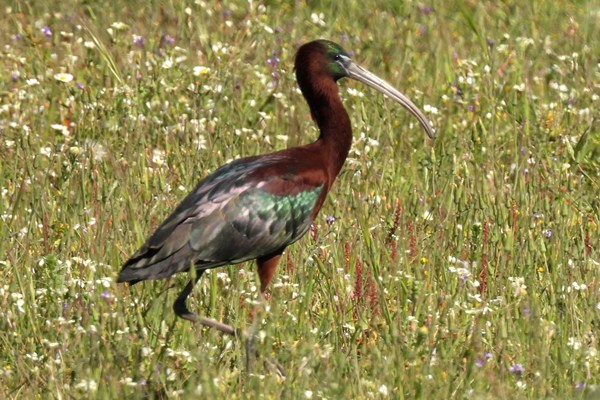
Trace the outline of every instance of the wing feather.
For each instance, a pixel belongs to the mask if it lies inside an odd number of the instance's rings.
[[[222,167],[201,181],[137,252],[125,264],[118,278],[119,282],[162,278],[188,269],[192,263],[201,269],[236,263],[270,254],[294,242],[307,232],[312,222],[313,212],[323,193],[325,177],[318,169],[309,169],[304,172],[312,177],[307,180],[301,173],[288,173],[291,159],[272,157],[267,159],[252,157],[235,161]]]

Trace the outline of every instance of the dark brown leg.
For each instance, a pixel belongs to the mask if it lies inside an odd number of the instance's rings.
[[[196,314],[189,311],[186,305],[186,300],[197,282],[203,274],[204,270],[198,270],[195,278],[189,281],[174,303],[173,308],[176,314],[181,318],[213,328],[214,328],[224,333],[232,335],[236,335],[236,330],[231,326],[212,319],[203,317],[199,318]]]
[[[273,277],[278,263],[283,252],[279,252],[268,256],[262,257],[257,259],[258,271],[261,284],[261,293],[264,294]]]
[[[246,337],[245,346],[246,344],[246,370],[249,372],[254,361],[258,356],[258,352],[255,348],[256,336],[257,332],[258,334],[260,315],[255,315],[264,309],[265,301],[265,293],[274,275],[278,261],[281,259],[282,251],[274,254],[257,259],[258,272],[261,285],[259,297],[259,305],[255,310],[254,321],[248,331]],[[285,369],[276,361],[272,362],[264,358],[264,363],[272,370],[276,371],[280,376],[286,376]]]
[[[196,283],[202,276],[204,271],[201,270],[196,272],[196,276],[191,280],[187,284],[176,300],[173,305],[173,309],[178,316],[182,318],[193,322],[197,322],[198,318],[196,314],[189,311],[186,305],[186,301]]]

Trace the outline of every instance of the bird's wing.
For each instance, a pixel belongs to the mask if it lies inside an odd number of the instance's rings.
[[[286,172],[287,165],[279,160],[267,160],[256,158],[238,160],[222,167],[200,182],[197,186],[123,267],[118,280],[122,282],[163,278],[188,269],[193,262],[199,268],[209,268],[226,264],[236,263],[270,254],[294,242],[307,232],[312,221],[312,214],[324,188],[325,177],[317,170]]]

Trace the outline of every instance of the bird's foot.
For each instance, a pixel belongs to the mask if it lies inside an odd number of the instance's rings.
[[[194,323],[199,323],[205,326],[216,329],[224,333],[229,335],[238,336],[238,333],[236,329],[230,325],[226,324],[210,318],[202,317],[198,317],[198,315],[189,311],[184,301],[176,301],[173,306],[175,313],[180,317]]]

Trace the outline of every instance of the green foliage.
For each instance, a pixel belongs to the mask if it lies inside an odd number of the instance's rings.
[[[129,1],[70,1],[52,3],[19,1],[2,7],[0,99],[0,398],[121,398],[126,397],[311,398],[597,398],[600,375],[600,227],[600,111],[600,13],[597,2],[412,2],[274,2],[148,1],[134,7]],[[318,134],[293,76],[293,58],[299,43],[323,37],[340,43],[358,62],[405,92],[431,118],[439,137],[431,144],[407,112],[358,83],[340,80],[341,92],[352,119],[355,141],[349,158],[311,232],[285,253],[272,286],[267,312],[258,314],[260,359],[247,372],[243,343],[176,318],[170,307],[187,277],[144,283],[131,288],[115,283],[119,267],[206,173],[236,157],[264,153],[314,140]],[[240,327],[252,325],[258,285],[253,263],[214,270],[201,279],[189,301],[189,309]],[[279,377],[263,360],[278,360],[288,377]]]

